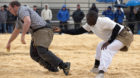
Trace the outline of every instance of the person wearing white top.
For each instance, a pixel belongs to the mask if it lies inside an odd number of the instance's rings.
[[[50,22],[52,19],[52,12],[49,8],[48,5],[45,5],[45,7],[42,11],[41,13],[41,17],[48,23],[50,23]]]
[[[55,32],[60,32],[69,34],[74,35],[76,35],[91,31],[96,35],[103,40],[103,41],[99,43],[96,49],[96,52],[95,63],[91,71],[91,72],[98,73],[96,76],[96,78],[104,78],[104,72],[106,72],[111,62],[113,57],[119,50],[123,51],[127,51],[128,49],[128,48],[133,40],[133,35],[131,31],[128,27],[125,27],[117,23],[106,17],[98,17],[97,13],[94,11],[89,11],[86,17],[87,19],[87,23],[85,25],[78,29],[74,30],[75,29],[71,30],[63,30],[57,27],[55,28],[54,29]]]

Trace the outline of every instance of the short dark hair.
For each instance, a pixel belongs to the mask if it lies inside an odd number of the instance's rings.
[[[37,6],[35,5],[32,7],[37,8]]]
[[[77,4],[77,6],[80,6],[80,4]]]
[[[88,11],[86,18],[87,16],[87,20],[91,20],[95,23],[92,23],[95,25],[98,17],[98,13],[92,10]]]
[[[20,2],[16,1],[13,1],[8,4],[12,5],[10,6],[13,7],[16,5],[17,6],[21,6]]]

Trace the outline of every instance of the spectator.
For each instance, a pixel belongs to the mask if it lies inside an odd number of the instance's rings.
[[[115,13],[114,14],[114,18],[115,22],[119,23],[120,24],[124,23],[123,22],[124,17],[124,13],[121,11],[120,7],[117,7],[117,9]]]
[[[112,20],[114,20],[114,14],[112,10],[111,6],[108,6],[107,10],[103,11],[102,15],[105,15],[103,16],[108,17]]]
[[[99,11],[95,4],[96,3],[93,3],[91,8],[88,10],[92,10],[98,13]]]
[[[5,11],[8,11],[7,8],[8,10],[8,6],[7,5],[3,5]]]
[[[3,6],[2,5],[0,12],[0,32],[5,33],[7,32],[6,27],[7,14],[7,12],[5,11]]]
[[[137,23],[137,33],[140,34],[140,8],[139,8],[135,15]]]
[[[132,6],[131,5],[130,10],[128,13],[127,18],[126,18],[128,22],[128,26],[131,30],[134,35],[135,22],[135,18],[134,7]]]
[[[74,21],[75,26],[75,30],[76,29],[80,28],[82,19],[83,19],[85,15],[83,11],[81,11],[80,6],[81,5],[77,4],[77,10],[73,12],[72,17]]]
[[[37,6],[35,5],[34,4],[33,9],[34,11],[40,15],[39,11],[37,10]]]
[[[68,19],[69,21],[69,12],[67,8],[66,9],[66,5],[63,5],[61,9],[59,11],[57,15],[57,17],[60,22],[60,28],[66,30],[68,29],[67,24]],[[60,32],[60,34],[61,34],[61,33]]]
[[[7,21],[7,25],[6,23],[7,28],[7,32],[10,33],[12,33],[16,19],[17,18],[8,11],[7,12],[7,19],[8,17]]]
[[[52,19],[52,11],[50,10],[48,5],[45,5],[45,7],[42,11],[41,13],[41,17],[48,23],[50,23],[50,22]]]

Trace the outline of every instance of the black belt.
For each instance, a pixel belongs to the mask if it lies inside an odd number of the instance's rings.
[[[122,30],[124,30],[131,31],[129,27],[125,26],[124,27]],[[120,26],[119,24],[114,25],[117,26],[115,25]]]

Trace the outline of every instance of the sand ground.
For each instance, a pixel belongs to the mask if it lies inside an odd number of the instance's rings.
[[[9,52],[6,51],[5,47],[9,37],[10,37],[10,34],[0,34],[0,78],[94,78],[95,76],[95,74],[89,72],[93,65],[95,56],[95,52],[97,44],[101,41],[97,36],[93,35],[85,34],[76,36],[66,35],[67,34],[60,35],[56,35],[55,34],[54,39],[50,47],[50,51],[51,50],[58,56],[65,61],[70,61],[71,63],[71,69],[70,74],[69,76],[65,76],[61,69],[59,72],[55,73],[50,72],[42,67],[37,63],[33,61],[30,57],[29,53],[30,39],[31,39],[30,35],[26,35],[26,45],[21,44],[20,39],[21,36],[19,35],[17,39],[11,44],[11,51]],[[140,78],[140,37],[139,35],[135,35],[134,41],[131,46],[128,52],[119,52],[115,55],[111,64],[109,68],[107,73],[105,74],[105,78]]]

